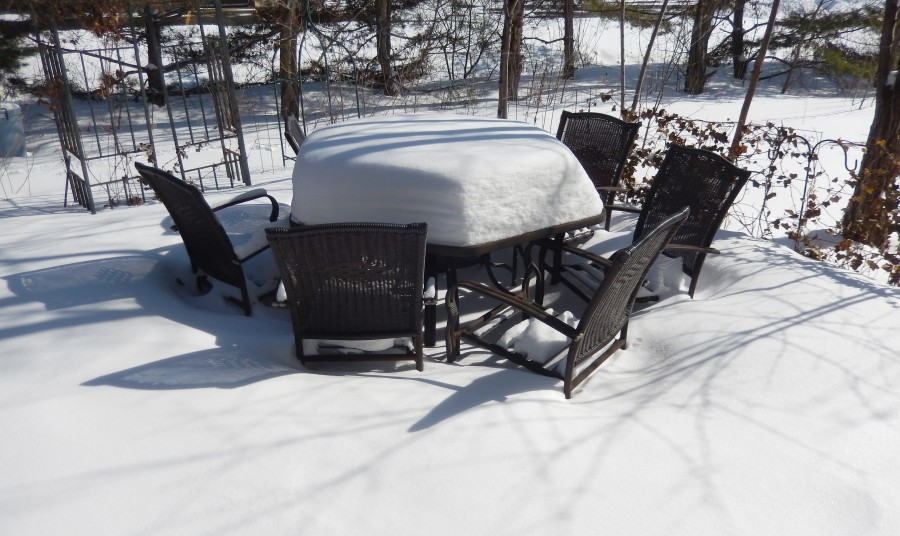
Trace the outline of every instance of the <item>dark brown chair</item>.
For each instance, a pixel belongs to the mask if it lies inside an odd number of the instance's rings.
[[[262,189],[258,189],[243,193],[222,204],[211,208],[198,188],[164,171],[139,163],[134,164],[143,180],[153,189],[157,198],[164,204],[173,220],[173,229],[178,231],[185,245],[196,280],[198,290],[207,291],[210,285],[207,276],[238,288],[241,293],[241,299],[227,298],[241,307],[246,315],[251,315],[251,303],[242,264],[268,248],[267,244],[241,255],[237,253],[223,226],[215,214],[219,210],[251,200],[267,197],[272,205],[269,221],[273,222],[278,218],[279,206],[275,199]]]
[[[296,155],[306,138],[301,125],[297,117],[289,115],[285,122],[285,138],[288,143]]]
[[[474,281],[460,281],[459,286],[502,303],[479,318],[459,325],[459,304],[449,304],[447,347],[448,361],[458,358],[460,339],[486,349],[534,372],[564,380],[565,398],[571,398],[574,388],[583,382],[608,358],[616,351],[627,347],[627,331],[632,308],[639,288],[642,284],[651,265],[661,251],[688,216],[689,211],[685,208],[659,223],[656,227],[627,248],[618,251],[609,260],[586,252],[581,253],[585,258],[602,266],[606,277],[592,296],[575,328],[564,322],[536,302],[521,298]],[[512,325],[517,321],[527,317],[545,324],[568,339],[567,347],[545,361],[539,356],[529,356],[501,344],[496,336],[501,327]],[[509,308],[515,309],[516,314],[508,315]]]
[[[727,213],[749,178],[751,172],[737,167],[720,155],[705,150],[675,145],[670,145],[644,201],[634,233],[636,238],[685,205],[690,208],[690,216],[680,228],[663,254],[675,258],[681,258],[684,272],[690,279],[689,295],[693,297],[701,269],[708,254],[721,253],[710,246]]]
[[[658,223],[685,206],[690,207],[690,216],[663,252],[666,256],[681,259],[683,272],[690,278],[689,295],[693,298],[701,269],[707,255],[721,253],[710,246],[729,209],[749,178],[750,172],[737,167],[721,156],[705,150],[675,145],[670,145],[642,205],[634,233],[635,238],[642,236],[646,229],[655,227]],[[559,268],[558,258],[560,251],[571,252],[575,249],[568,245],[560,246],[551,242],[544,242],[541,246],[555,250],[554,264],[549,269],[554,275],[554,282],[561,281],[585,299],[590,295],[562,274],[573,266]],[[543,263],[543,251],[540,257]]]
[[[606,212],[605,230],[609,229],[612,210],[620,210],[621,206],[613,204],[617,193],[625,190],[619,185],[628,156],[633,146],[641,123],[627,122],[605,114],[592,112],[575,112],[563,111],[561,117],[556,137],[567,146],[577,158],[594,184],[602,200],[607,207]]]
[[[405,225],[374,223],[342,223],[267,229],[266,233],[283,279],[293,326],[297,358],[304,364],[310,361],[354,361],[415,360],[418,371],[422,371],[424,266],[427,227],[424,223]],[[413,349],[403,348],[403,353],[374,352],[358,353],[323,353],[308,355],[304,352],[303,341],[311,339],[339,341],[393,339],[411,337]]]

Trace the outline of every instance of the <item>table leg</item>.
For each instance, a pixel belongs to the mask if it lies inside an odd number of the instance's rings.
[[[430,277],[434,282],[435,296],[425,300],[424,313],[424,342],[425,346],[432,347],[436,345],[436,310],[438,298],[438,282],[436,261],[433,257],[426,255],[424,280],[428,283]]]
[[[531,277],[534,277],[535,285],[535,294],[533,301],[542,307],[545,294],[545,281],[543,268],[534,262],[532,254],[534,247],[534,243],[529,243],[522,248],[521,256],[523,260],[523,280],[521,297],[525,299],[530,299],[529,292],[529,288]],[[538,253],[542,256],[543,250]]]
[[[424,342],[425,346],[432,347],[436,346],[436,303],[426,303],[424,319],[425,327]]]
[[[559,283],[559,275],[562,263],[562,251],[561,247],[564,241],[565,234],[558,234],[553,239],[559,247],[553,248],[553,259],[550,271],[551,275],[551,279],[550,283],[553,285]]]

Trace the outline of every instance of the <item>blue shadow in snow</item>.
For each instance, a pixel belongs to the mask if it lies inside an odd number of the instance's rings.
[[[271,359],[257,358],[258,353],[252,349],[238,346],[230,346],[204,350],[165,359],[102,376],[83,383],[84,386],[111,386],[123,388],[149,390],[162,390],[212,388],[236,388],[265,380],[299,372],[299,366],[291,367]]]
[[[123,320],[127,318],[160,317],[212,334],[216,337],[218,347],[170,357],[96,378],[81,384],[87,386],[105,385],[136,389],[234,388],[300,371],[300,366],[282,349],[291,347],[290,323],[271,323],[277,315],[257,304],[255,317],[245,317],[239,309],[221,300],[221,309],[204,310],[202,305],[193,306],[199,299],[174,282],[179,271],[189,275],[190,271],[183,247],[175,247],[176,259],[163,261],[160,251],[61,265],[4,277],[13,296],[0,299],[0,307],[40,302],[49,311],[64,311],[23,325],[0,326],[0,339],[55,329],[96,329],[103,323]],[[90,306],[123,299],[133,299],[140,307],[112,308]],[[239,334],[247,330],[261,334],[252,344]],[[224,294],[230,294],[230,287],[214,282]]]

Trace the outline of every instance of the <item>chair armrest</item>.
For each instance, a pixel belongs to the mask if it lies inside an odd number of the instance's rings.
[[[219,203],[209,208],[214,212],[245,202],[264,197],[268,197],[272,205],[272,210],[269,217],[269,222],[275,222],[278,218],[280,209],[276,200],[263,189],[261,188],[240,193]],[[171,225],[171,230],[175,232],[179,232],[178,225]]]
[[[599,264],[605,267],[609,267],[612,265],[612,261],[603,257],[582,249],[566,244],[561,244],[556,241],[548,239],[543,239],[534,242],[536,245],[550,249],[559,249],[566,253],[569,253]]]
[[[642,208],[638,206],[622,205],[604,205],[605,210],[614,210],[632,213],[641,213]]]
[[[720,254],[721,251],[711,247],[702,247],[684,244],[668,244],[662,251],[677,252],[693,252],[697,253]]]
[[[585,250],[575,247],[567,245],[564,245],[563,250],[565,252],[585,259],[591,262],[597,263],[605,268],[611,267],[613,263],[609,259]]]
[[[259,246],[254,244],[250,244],[246,247],[234,247],[235,254],[239,262],[242,264],[270,248],[269,244],[265,244],[264,246]]]
[[[211,207],[214,212],[232,206],[252,200],[258,199],[264,197],[268,197],[272,205],[272,211],[269,218],[270,223],[276,221],[279,215],[279,207],[277,202],[271,195],[267,194],[265,189],[260,188],[240,193],[216,205],[215,207]]]
[[[484,295],[518,309],[524,313],[546,324],[553,329],[561,333],[566,337],[573,338],[577,337],[577,330],[567,324],[537,305],[529,301],[523,300],[515,296],[507,294],[478,282],[466,280],[458,283],[458,287],[467,289]]]

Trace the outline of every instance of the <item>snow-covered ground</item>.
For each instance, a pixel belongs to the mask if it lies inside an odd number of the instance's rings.
[[[0,533],[7,535],[58,534],[396,534],[885,535],[900,534],[900,455],[900,358],[900,290],[805,258],[773,242],[755,239],[735,228],[721,230],[714,245],[724,253],[707,259],[694,300],[673,289],[658,303],[638,309],[630,325],[630,348],[617,354],[569,401],[562,396],[560,382],[513,367],[493,356],[464,347],[462,362],[446,364],[441,346],[428,349],[424,373],[407,366],[352,364],[303,368],[295,360],[288,311],[256,304],[251,318],[224,302],[222,284],[203,297],[176,283],[189,278],[188,258],[163,206],[156,202],[89,213],[78,207],[62,208],[64,177],[55,133],[34,113],[28,131],[29,157],[9,164],[0,211],[0,443]],[[782,96],[773,87],[757,96],[750,115],[846,139],[863,139],[873,111],[853,100],[820,95]],[[288,211],[293,197],[290,168],[281,165],[277,139],[247,139],[254,186],[264,186]],[[741,98],[733,83],[722,81],[723,91],[693,98],[673,94],[667,106],[697,118],[735,118]],[[616,212],[611,233],[598,232],[590,243],[600,251],[628,243],[634,219]],[[265,211],[262,204],[223,211],[223,221],[234,231]],[[262,256],[250,268],[254,275],[270,273],[273,260]],[[579,71],[584,83],[608,69],[600,66]],[[550,296],[566,304],[560,288]],[[483,277],[470,268],[461,277]]]

